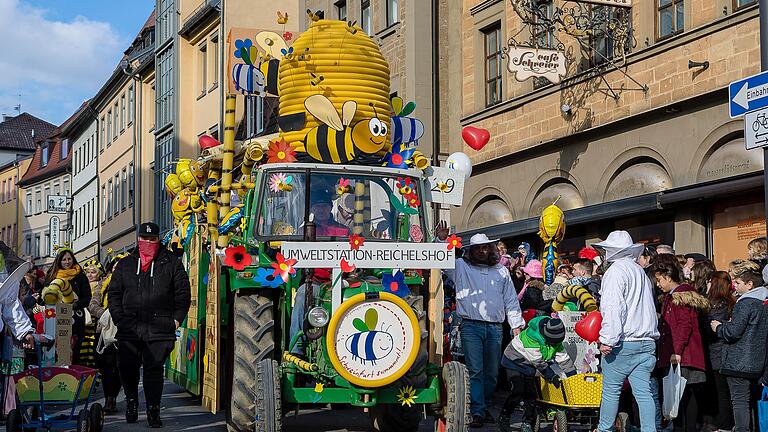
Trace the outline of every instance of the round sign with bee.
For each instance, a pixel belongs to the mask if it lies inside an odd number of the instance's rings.
[[[412,308],[402,299],[390,293],[360,293],[343,302],[330,321],[326,340],[328,353],[332,363],[339,374],[353,384],[368,388],[388,385],[403,376],[413,364],[419,351],[420,335],[418,320]]]

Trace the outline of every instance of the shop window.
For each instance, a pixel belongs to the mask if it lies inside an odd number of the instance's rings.
[[[746,258],[748,243],[755,238],[764,237],[766,232],[766,225],[764,203],[761,197],[738,199],[731,198],[712,206],[712,244],[713,260],[717,269],[727,269],[730,261],[737,258]]]
[[[657,41],[683,32],[684,28],[684,0],[657,0],[658,7],[656,24],[657,28]]]
[[[502,49],[501,22],[497,22],[482,30],[484,45],[484,54],[485,98],[486,106],[492,106],[502,101],[502,56],[501,58]]]

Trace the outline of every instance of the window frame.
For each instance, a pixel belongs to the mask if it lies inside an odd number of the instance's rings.
[[[41,161],[40,159],[41,168],[45,168],[50,162],[50,147],[48,142],[41,144]]]
[[[117,140],[118,136],[119,138],[118,124],[119,118],[118,120],[119,115],[118,108],[119,110],[118,101],[115,101],[114,105],[113,106],[113,140]]]
[[[127,125],[129,126],[133,124],[134,119],[135,103],[135,85],[131,84],[128,90],[128,112],[127,110],[128,120]]]
[[[744,5],[739,5],[739,0],[733,0],[733,5],[732,3],[733,9],[731,9],[735,12],[749,7],[754,5],[758,3],[758,0],[745,0],[747,1]]]
[[[483,67],[484,73],[483,78],[483,90],[485,107],[495,106],[503,101],[503,83],[502,52],[502,34],[501,19],[480,29],[482,35],[483,51]],[[489,62],[495,55],[497,62],[497,69],[498,75],[492,78],[489,76]],[[494,53],[489,53],[488,49],[489,45],[489,36],[494,33],[496,34],[496,44],[498,50]],[[493,81],[497,81],[497,87],[496,89],[498,101],[491,101],[490,94],[490,86]]]
[[[682,34],[685,30],[685,0],[669,0],[669,4],[664,6],[660,5],[663,0],[655,0],[655,34],[657,42],[671,38],[677,35]],[[670,33],[663,35],[661,33],[661,11],[669,8],[672,12],[672,21],[674,30]],[[677,18],[676,5],[680,3],[683,17],[683,28],[677,28]]]
[[[219,78],[218,74],[220,66],[218,53],[219,51],[219,44],[220,40],[218,32],[215,32],[210,38],[210,48],[212,61],[210,66],[211,72],[212,83],[209,89],[211,91],[217,88],[219,83]]]
[[[387,28],[393,26],[399,22],[399,7],[398,0],[385,0],[385,22]],[[392,9],[394,5],[394,15]]]
[[[114,175],[114,180],[113,184],[114,190],[114,203],[113,208],[114,216],[119,215],[121,211],[119,206],[120,184],[119,172]]]
[[[334,5],[336,13],[338,19],[343,21],[347,21],[348,13],[347,1],[345,0],[339,0],[334,3]],[[343,17],[342,14],[342,10],[343,12]]]
[[[135,185],[134,186],[135,178],[135,166],[133,162],[130,162],[128,172],[128,184],[129,188],[128,193],[128,206],[133,208],[135,193],[134,195]]]
[[[199,97],[205,96],[208,90],[207,83],[207,72],[208,64],[207,59],[208,55],[207,50],[207,41],[202,41],[197,47],[197,52],[198,56],[197,60],[198,76],[198,86],[200,89]]]
[[[107,204],[108,204],[107,200],[106,185],[102,183],[101,188],[101,207],[102,205],[101,212],[101,221],[102,225],[106,222],[107,218]]]
[[[107,201],[107,220],[111,220],[113,215],[112,216],[112,212],[113,206],[112,206],[114,194],[114,190],[113,181],[111,177],[110,177],[107,183],[108,200]]]
[[[125,211],[127,207],[127,168],[124,167],[122,170],[121,185],[121,205],[122,211]]]
[[[105,115],[101,116],[100,134],[99,151],[100,153],[104,151],[105,147],[106,136],[105,129],[106,131],[106,126]]]
[[[106,114],[107,120],[107,125],[106,132],[107,136],[106,145],[107,149],[110,146],[113,139],[112,136],[112,111],[113,110],[109,109]],[[102,150],[103,152],[103,147]]]
[[[121,95],[120,102],[120,127],[121,133],[125,130],[126,126],[127,115],[126,114],[126,95],[125,93]]]
[[[366,34],[371,35],[372,33],[372,21],[371,0],[361,0],[360,7],[360,26]],[[367,11],[367,20],[365,14]]]

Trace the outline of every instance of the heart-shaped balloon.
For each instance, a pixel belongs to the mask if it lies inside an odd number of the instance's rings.
[[[462,129],[462,137],[467,144],[472,148],[479,151],[488,143],[490,138],[490,134],[488,130],[474,127],[472,126],[467,126]]]
[[[577,334],[586,341],[591,343],[599,341],[599,334],[602,323],[602,314],[598,311],[593,311],[583,315],[583,318],[576,323],[574,329]]]
[[[201,150],[204,150],[210,148],[215,147],[221,144],[221,143],[212,137],[208,135],[202,135],[199,139],[199,145]]]

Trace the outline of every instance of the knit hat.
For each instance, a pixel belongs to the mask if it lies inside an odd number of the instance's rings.
[[[543,279],[542,265],[541,261],[535,259],[528,262],[522,269],[524,273],[533,278]]]
[[[552,318],[544,320],[540,323],[540,331],[548,345],[556,345],[563,342],[565,338],[565,327],[561,319],[557,318]]]

